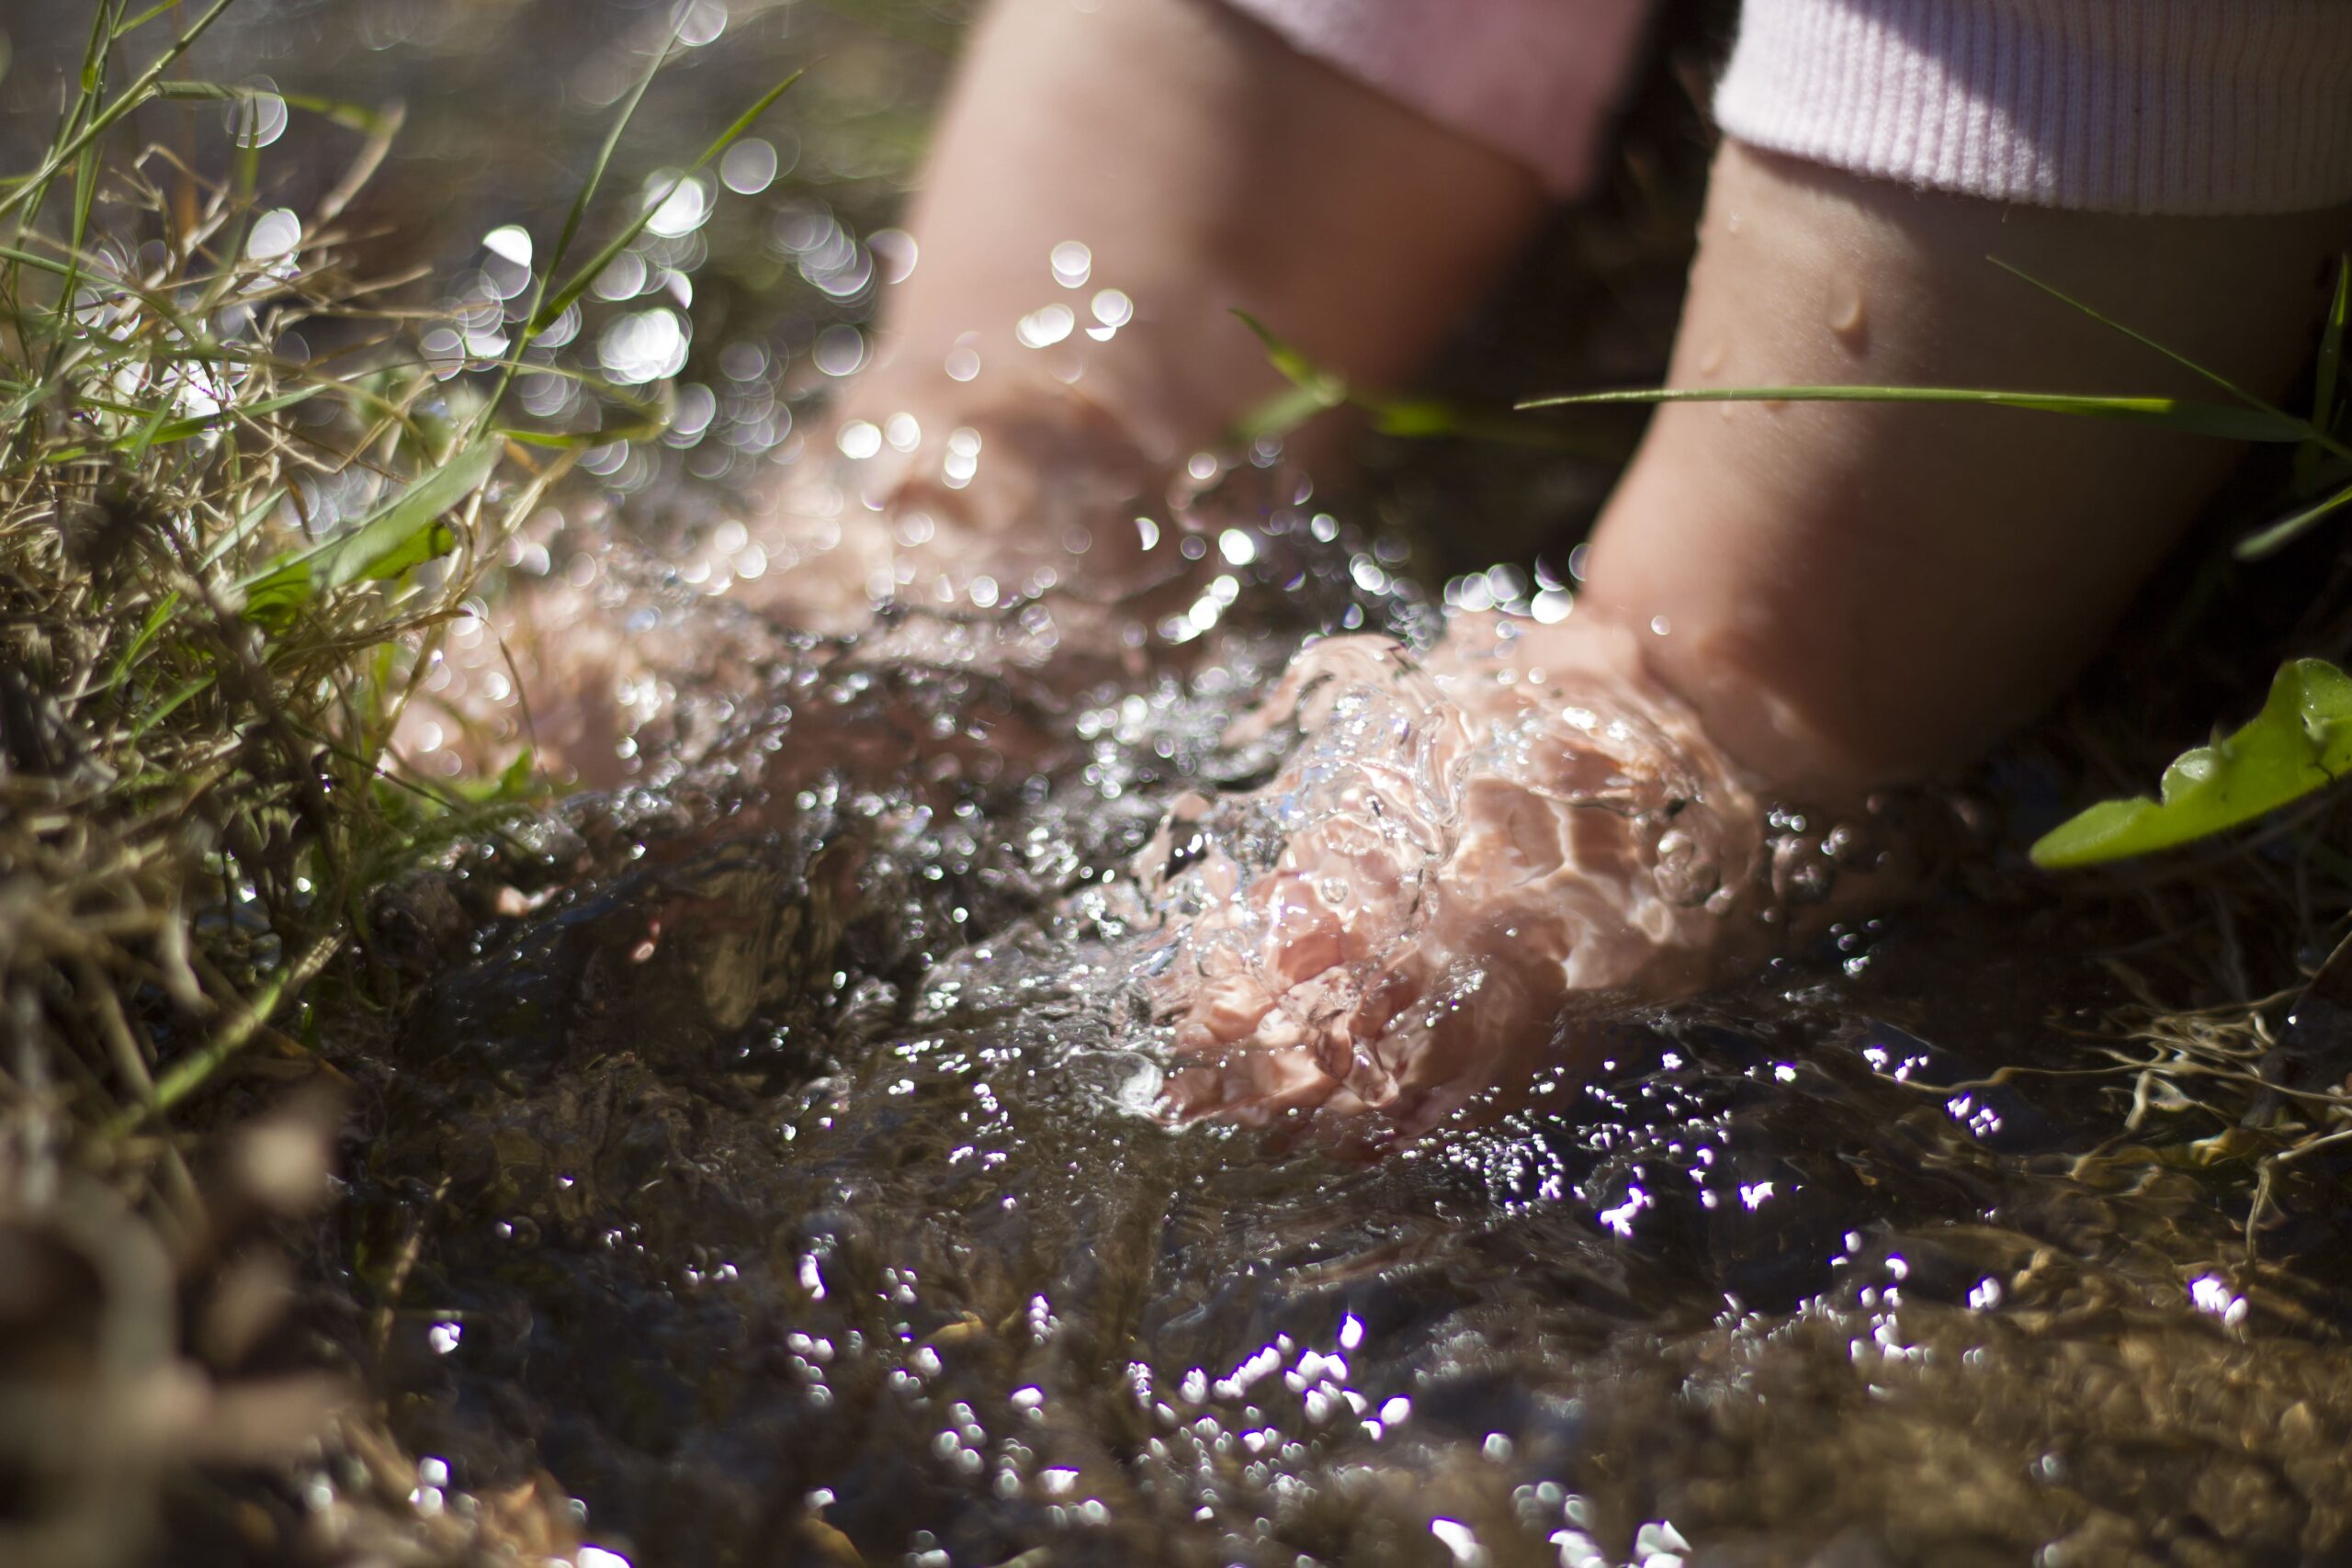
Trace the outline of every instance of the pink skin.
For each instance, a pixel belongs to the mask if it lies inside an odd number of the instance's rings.
[[[1194,1061],[1173,1077],[1168,1098],[1180,1113],[1220,1113],[1261,1123],[1311,1112],[1327,1121],[1375,1111],[1396,1136],[1425,1130],[1480,1090],[1521,1077],[1551,1048],[1580,1043],[1553,1025],[1569,996],[1589,1004],[1684,988],[1706,975],[1739,919],[1752,913],[1764,863],[1755,804],[1671,695],[1639,677],[1629,633],[1594,624],[1543,627],[1487,617],[1460,620],[1433,656],[1419,661],[1380,639],[1345,637],[1311,647],[1250,728],[1294,723],[1304,737],[1276,778],[1247,797],[1182,805],[1138,863],[1155,901],[1180,913],[1141,964],[1175,1019],[1175,1047]]]
[[[1213,826],[1308,795],[1307,825],[1269,865],[1212,853],[1177,879],[1157,991],[1189,1066],[1171,1080],[1175,1110],[1266,1120],[1296,1111],[1374,1109],[1409,1131],[1540,1055],[1582,999],[1689,987],[1754,923],[1758,802],[1790,795],[1832,805],[1966,760],[2061,689],[2230,463],[2231,449],[2155,433],[1999,412],[1808,405],[1663,410],[1597,533],[1588,588],[1568,624],[1498,644],[1490,625],[1456,625],[1420,671],[1353,642],[1315,648],[1271,709],[1306,731],[1297,761],[1255,798],[1194,807]],[[1147,585],[1120,503],[1281,384],[1226,310],[1243,305],[1322,362],[1368,385],[1400,383],[1526,238],[1544,204],[1532,175],[1329,72],[1205,0],[1125,0],[1082,12],[1063,0],[998,0],[973,40],[910,221],[922,261],[887,302],[885,347],[842,418],[915,417],[922,444],[844,492],[782,498],[765,592],[777,615],[832,627],[861,618],[879,567],[903,601],[955,606],[983,574],[1001,584],[1052,567],[1062,658]],[[2145,220],[2010,208],[1874,182],[1726,144],[1719,158],[1672,376],[1678,384],[1917,383],[2209,395],[2193,378],[1984,265],[1996,253],[2267,394],[2282,387],[2305,350],[2344,213],[2255,220]],[[1106,341],[1021,347],[1011,323],[1050,302],[1085,309],[1098,288],[1123,289],[1136,314]],[[1429,754],[1317,742],[1366,704]],[[934,482],[950,431],[982,434],[978,475],[953,493]],[[1091,248],[1088,288],[1057,288],[1046,255],[1069,239]],[[1693,802],[1699,848],[1670,839],[1665,799]],[[1643,802],[1630,816],[1587,807],[1613,789]],[[1323,467],[1335,429],[1293,445]],[[918,511],[931,526],[919,544],[893,525]],[[958,355],[978,356],[976,379],[946,373]],[[1365,829],[1376,796],[1390,828]]]

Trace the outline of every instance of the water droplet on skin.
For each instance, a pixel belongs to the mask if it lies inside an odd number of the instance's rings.
[[[1697,367],[1698,374],[1703,378],[1713,378],[1722,371],[1726,361],[1726,349],[1724,344],[1718,342],[1707,345],[1702,351]]]
[[[1828,326],[1838,338],[1858,350],[1862,346],[1867,337],[1868,321],[1866,309],[1859,286],[1849,280],[1839,285],[1829,313]]]

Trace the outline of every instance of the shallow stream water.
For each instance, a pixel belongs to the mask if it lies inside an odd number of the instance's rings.
[[[1410,591],[1370,592],[1363,543],[1280,505],[1217,514],[1264,540],[1220,631],[1170,671],[1076,691],[784,648],[718,756],[759,756],[768,786],[730,762],[574,811],[571,827],[479,855],[445,894],[477,909],[555,889],[536,913],[482,923],[361,1074],[372,1104],[345,1215],[355,1300],[379,1298],[391,1258],[409,1258],[383,1376],[401,1436],[463,1488],[496,1487],[544,1466],[586,1505],[587,1537],[642,1562],[1242,1563],[2255,1562],[2333,1560],[2352,1548],[2351,1402],[2325,1216],[2265,1244],[2268,1265],[2243,1269],[2242,1208],[2190,1169],[2120,1156],[2113,1100],[2064,1078],[1979,1083],[1995,1066],[2090,1067],[2081,1038],[2111,990],[2052,910],[1945,896],[1888,925],[1853,926],[1703,1000],[1596,1020],[1598,1077],[1547,1071],[1525,1104],[1482,1106],[1376,1159],[1215,1123],[1174,1129],[1147,1114],[1162,1061],[1139,1035],[1102,929],[1070,895],[1124,869],[1179,787],[1251,776],[1216,739],[1305,631],[1356,620],[1425,632],[1430,613]],[[947,737],[1021,733],[1026,754],[995,777],[932,766]],[[890,738],[844,768],[837,735]]]
[[[387,903],[381,941],[417,981],[402,1017],[336,1045],[359,1105],[312,1318],[350,1348],[422,1465],[419,1496],[455,1510],[543,1472],[580,1504],[583,1538],[636,1563],[1081,1564],[2274,1563],[2352,1558],[2344,1242],[2329,1212],[2295,1212],[2246,1262],[2242,1187],[2123,1140],[2112,1079],[1984,1077],[2003,1065],[2075,1072],[2101,1065],[2083,1036],[2118,996],[2089,940],[2032,892],[1931,894],[1892,921],[1848,927],[1702,999],[1589,1022],[1593,1080],[1547,1070],[1523,1104],[1478,1106],[1383,1158],[1148,1114],[1162,1067],[1117,980],[1116,934],[1074,912],[1146,842],[1180,791],[1248,784],[1271,761],[1218,741],[1309,634],[1365,626],[1426,639],[1435,614],[1381,540],[1245,470],[1197,508],[1198,539],[1237,527],[1254,542],[1212,630],[1127,673],[860,661],[852,650],[751,636],[722,690],[687,693],[700,759],[469,852]],[[922,6],[744,4],[697,9],[711,34],[658,114],[683,127],[808,52],[832,60],[763,181],[752,168],[592,299],[579,352],[681,387],[703,421],[660,448],[608,456],[566,526],[707,522],[792,445],[795,417],[862,355],[876,253],[954,21]],[[381,215],[437,214],[390,241],[469,280],[444,304],[479,316],[499,272],[477,235],[560,204],[656,6],[254,3],[258,17],[219,47],[292,91],[408,86],[416,112]],[[615,613],[746,635],[650,553]],[[29,23],[15,39],[18,86],[40,58]],[[518,79],[564,106],[545,124]]]

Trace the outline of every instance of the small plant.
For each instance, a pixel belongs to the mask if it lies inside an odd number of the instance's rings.
[[[2323,660],[2292,660],[2278,672],[2266,705],[2256,718],[2211,744],[2185,752],[2165,771],[2160,796],[2101,801],[2045,835],[2031,848],[2033,862],[2046,869],[2068,869],[2163,852],[2228,830],[2322,790],[2352,769],[2352,678]]]

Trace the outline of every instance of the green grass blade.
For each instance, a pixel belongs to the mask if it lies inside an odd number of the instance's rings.
[[[132,435],[108,444],[110,449],[125,452],[135,458],[144,454],[153,445],[163,427],[171,423],[170,405],[167,401],[159,401],[138,432]]]
[[[1589,436],[1565,431],[1538,421],[1513,417],[1511,412],[1426,398],[1358,397],[1350,400],[1371,416],[1372,428],[1380,434],[1418,439],[1450,437],[1556,452],[1600,460],[1623,461],[1631,443],[1616,435]]]
[[[79,89],[65,105],[51,149],[40,170],[25,178],[11,204],[21,199],[28,204],[16,220],[18,235],[36,221],[46,199],[50,182],[66,162],[77,134],[96,110],[111,46],[107,24],[109,6],[105,0],[93,7],[92,27],[77,78]]]
[[[62,278],[79,276],[79,263],[70,265],[65,262],[14,247],[0,246],[0,262]],[[107,286],[138,299],[164,319],[178,323],[179,315],[175,302],[167,297],[141,288],[131,279],[109,278]]]
[[[573,198],[557,240],[542,265],[535,269],[530,303],[516,336],[516,354],[503,370],[481,411],[480,423],[486,427],[496,415],[515,376],[523,351],[563,312],[544,308],[555,276],[570,254],[619,143],[652,81],[675,51],[684,24],[683,9],[674,19],[670,32],[624,100],[593,161],[587,177]]]
[[[1261,342],[1272,364],[1293,384],[1239,416],[1231,433],[1243,443],[1285,435],[1317,414],[1343,405],[1356,408],[1370,415],[1372,427],[1379,434],[1406,438],[1457,437],[1557,451],[1590,457],[1623,457],[1620,444],[1581,438],[1532,421],[1514,419],[1507,412],[1467,406],[1439,399],[1387,396],[1359,391],[1340,375],[1319,366],[1275,334],[1247,310],[1231,310]]]
[[[109,20],[109,14],[119,17],[121,6],[119,0],[110,5],[105,0],[101,0],[94,8],[92,33],[85,55],[80,76],[80,88],[85,99],[97,93],[104,79],[113,40],[118,35]],[[77,109],[88,107],[85,104],[77,106]]]
[[[102,1124],[103,1136],[117,1138],[164,1114],[203,1088],[215,1072],[253,1040],[288,997],[301,992],[349,939],[347,931],[333,931],[321,936],[288,965],[276,972],[234,1010],[207,1043],[180,1057],[156,1077],[151,1100],[125,1109]]]
[[[243,405],[232,406],[209,414],[154,420],[136,433],[92,446],[72,446],[40,454],[40,460],[52,465],[76,461],[100,451],[136,451],[161,445],[187,440],[219,429],[237,420],[262,416],[304,403],[328,389],[322,386],[310,386]]]
[[[99,174],[97,143],[84,148],[75,164],[74,200],[68,253],[68,271],[62,282],[57,312],[59,331],[50,344],[46,361],[45,378],[53,378],[74,336],[74,329],[81,322],[76,298],[83,281],[82,265]]]
[[[1231,312],[1258,338],[1271,364],[1301,391],[1309,394],[1321,408],[1334,408],[1348,400],[1351,392],[1347,382],[1340,376],[1318,366],[1278,336],[1249,311],[1235,308]]]
[[[65,263],[15,247],[0,246],[0,261],[61,277],[71,276],[73,269]]]
[[[209,81],[182,80],[159,84],[154,96],[163,99],[247,103],[273,97],[290,108],[314,114],[342,127],[368,135],[379,132],[390,124],[393,117],[385,111],[362,105],[300,93],[287,93]]]
[[[553,277],[567,258],[620,142],[651,82],[674,51],[680,34],[676,24],[628,93],[591,164],[588,176],[576,194],[537,281],[532,307],[526,317],[526,340],[545,329],[543,323],[561,312],[547,312],[542,309]]]
[[[149,22],[175,9],[184,0],[159,0],[159,2],[128,20],[119,21],[115,25],[113,37],[118,40],[142,28]]]
[[[140,630],[110,667],[102,687],[108,690],[120,683],[176,612],[182,603],[179,594],[175,592],[165,594],[151,610]]]
[[[312,578],[321,588],[332,589],[367,579],[383,579],[441,552],[447,547],[434,547],[430,539],[435,525],[488,480],[501,456],[502,443],[486,434],[479,436],[435,471],[411,485],[397,501],[367,524],[336,540],[313,564]]]
[[[1236,418],[1231,434],[1242,444],[1252,444],[1261,439],[1283,437],[1317,415],[1335,406],[1311,389],[1290,385],[1261,401]]]
[[[141,738],[188,701],[213,686],[217,681],[217,672],[207,671],[189,680],[153,708],[143,715],[131,726],[130,734],[133,739]]]
[[[1292,385],[1245,412],[1235,423],[1233,434],[1243,443],[1283,437],[1319,413],[1346,403],[1351,394],[1346,382],[1335,374],[1316,366],[1246,310],[1235,308],[1232,312],[1259,340],[1270,362]]]
[[[2212,384],[2252,407],[2276,412],[2275,407],[2212,369],[2013,264],[1996,256],[1987,256],[1986,261],[2059,302]]]
[[[123,117],[153,96],[156,84],[236,0],[218,0],[201,15],[130,85],[44,160],[43,165],[0,201],[0,217],[14,211],[46,187],[48,180]]]
[[[2241,560],[2256,560],[2269,556],[2320,522],[2352,504],[2352,486],[2348,486],[2244,539],[2233,547],[2233,554]]]
[[[226,558],[258,529],[268,515],[288,494],[287,487],[279,486],[269,491],[232,525],[211,541],[198,557],[199,570],[209,570]]]
[[[2165,772],[2160,797],[2100,802],[2044,836],[2031,848],[2032,860],[2046,870],[2076,868],[2158,852],[2225,831],[2317,792],[2352,770],[2352,678],[2322,660],[2293,660],[2279,671],[2260,716],[2211,745],[2185,752]]]
[[[638,216],[576,271],[566,283],[540,303],[530,319],[526,336],[535,336],[545,331],[592,287],[596,277],[641,233],[662,205],[688,179],[718,158],[754,126],[760,118],[799,80],[802,73],[796,71],[762,96],[653,199],[645,203]]]
[[[2319,430],[2332,433],[2335,425],[2347,325],[2352,320],[2352,253],[2339,258],[2336,287],[2316,360],[2312,424]]]
[[[1520,410],[1670,403],[1809,402],[1902,403],[1974,405],[2099,419],[2228,440],[2291,445],[2310,439],[2314,433],[2307,423],[2279,411],[2232,407],[2168,398],[2085,395],[1964,389],[1850,386],[1641,389],[1544,397],[1519,403]]]
[[[322,384],[302,387],[246,404],[233,404],[214,413],[164,421],[150,439],[149,445],[188,439],[240,419],[256,418],[301,405],[329,389]]]
[[[618,442],[633,443],[659,438],[669,427],[667,420],[655,416],[623,425],[606,426],[586,432],[539,431],[510,426],[493,426],[493,434],[532,447],[555,450],[587,450]]]

